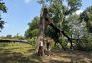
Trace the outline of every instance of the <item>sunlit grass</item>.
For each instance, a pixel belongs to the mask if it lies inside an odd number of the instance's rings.
[[[37,56],[33,55],[34,53],[33,54],[34,49],[30,44],[24,43],[15,42],[11,42],[9,43],[0,43],[0,63],[32,63],[30,62],[35,63],[39,63],[35,60],[37,59],[33,60],[34,59],[32,58]],[[39,59],[39,58],[40,57],[36,58]]]
[[[0,43],[0,49],[4,49],[2,50],[5,51],[7,50],[13,52],[19,52],[23,54],[24,53],[25,53],[30,49],[32,49],[32,46],[30,44],[20,43],[16,42],[18,43],[14,42],[16,43],[13,42],[11,43]]]

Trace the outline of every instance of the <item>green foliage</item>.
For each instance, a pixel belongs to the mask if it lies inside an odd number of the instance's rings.
[[[0,29],[3,29],[4,27],[5,22],[1,20],[0,21]]]
[[[35,29],[31,31],[31,36],[33,37],[38,35],[39,31],[39,29]]]
[[[80,40],[80,44],[79,42],[77,46],[79,50],[90,51],[92,51],[92,34],[88,34],[87,36],[87,33],[85,37],[85,34]]]
[[[25,33],[25,37],[30,38],[37,36],[39,33],[39,24],[40,18],[39,17],[35,17],[30,24],[29,22],[28,25],[29,27]]]
[[[0,10],[4,12],[5,14],[7,12],[7,8],[5,4],[5,3],[0,0]]]
[[[65,2],[62,0],[41,0],[39,1],[41,5],[42,3],[44,6],[44,2],[45,4],[48,3],[49,7],[48,11],[49,9],[49,15],[51,19],[52,17],[54,25],[59,28],[64,30],[65,32],[66,33],[71,36],[70,31],[70,29],[68,25],[68,21],[66,21],[66,17],[70,15],[71,14],[73,14],[78,8],[79,10],[79,8],[81,5],[81,0],[73,0],[75,1],[71,0],[66,1],[68,6],[67,6],[63,4]],[[34,37],[38,35],[39,29],[38,31],[39,27],[36,25],[39,23],[40,19],[36,17],[31,21],[33,22],[29,23],[29,29],[25,32],[25,36],[27,37],[31,37],[30,38]],[[48,36],[52,38],[52,40],[53,38],[55,42],[60,42],[59,38],[60,36],[61,35],[57,33],[54,29],[49,26],[48,25],[47,30],[45,30],[46,37],[47,36]],[[65,46],[65,42],[64,44],[65,41],[63,41],[64,46]]]
[[[33,17],[35,18],[30,22],[32,23],[28,23],[30,31],[31,30],[33,30],[38,28],[38,24],[40,20],[40,18],[36,16],[37,17]]]
[[[34,17],[34,18],[31,23],[28,23],[29,28],[27,30],[25,33],[25,36],[30,44],[31,44],[34,49],[35,46],[37,37],[39,33],[39,24],[40,18],[38,17]]]
[[[4,2],[1,1],[3,0],[0,0],[0,11],[3,11],[1,12],[6,13],[7,12],[7,8]],[[4,27],[5,22],[2,20],[1,21],[2,17],[1,19],[1,13],[0,15],[0,29],[3,29]]]
[[[65,5],[64,4],[65,1],[61,0],[47,0],[50,2],[49,7],[50,7],[49,10],[50,17],[52,18],[55,25],[56,26],[61,29],[62,29],[67,33],[69,34],[70,33],[69,30],[70,32],[70,27],[68,26],[68,22],[69,22],[71,21],[66,21],[66,17],[70,15],[71,14],[72,14],[77,10],[78,10],[81,5],[81,0],[67,0],[66,3],[67,1],[67,6]],[[47,34],[49,34],[48,32]],[[52,29],[52,31],[53,31],[53,30]],[[50,31],[49,30],[49,32],[50,32]]]
[[[84,10],[82,14],[80,16],[81,21],[82,21],[86,22],[86,26],[89,32],[92,33],[92,6],[90,6],[85,10]]]
[[[70,28],[72,27],[68,26],[68,24],[71,20],[71,19],[66,21],[66,17],[71,15],[70,14],[72,15],[76,10],[78,10],[81,5],[81,0],[67,0],[66,3],[67,1],[67,6],[65,5],[64,4],[65,1],[61,0],[51,0],[53,1],[47,0],[53,3],[50,4],[50,7],[49,12],[52,16],[50,17],[52,18],[55,25],[55,26],[59,27],[59,28],[64,30],[66,33],[70,34]]]
[[[65,37],[60,37],[59,40],[61,44],[64,49],[68,48],[67,45],[68,42],[67,42]]]
[[[30,39],[31,38],[27,39],[28,41],[32,46],[34,48],[36,43],[37,37],[33,37]]]
[[[77,10],[81,5],[81,1],[83,0],[66,0],[68,1],[68,5],[72,8],[76,8]]]
[[[92,40],[91,41],[92,37],[90,38],[88,38],[90,37],[84,34],[89,34],[89,32],[87,32],[85,25],[85,23],[86,23],[87,26],[91,27],[92,16],[91,7],[89,9],[89,7],[85,10],[84,11],[81,15],[82,16],[80,16],[76,14],[75,15],[75,11],[76,11],[80,8],[81,4],[81,0],[43,0],[39,1],[41,2],[40,4],[48,3],[48,7],[49,13],[50,18],[52,19],[55,26],[64,31],[66,35],[67,35],[73,39],[74,39],[73,42],[73,44],[78,46],[78,49],[91,50],[92,48],[92,42],[91,44]],[[34,36],[35,38],[39,33],[39,26],[37,26],[40,20],[40,18],[39,17],[35,17],[32,21],[33,22],[29,23],[29,29],[25,32],[25,36],[31,38],[29,41],[32,43],[30,44],[35,44],[35,40]],[[57,43],[61,44],[63,48],[64,47],[66,48],[67,46],[67,42],[68,44],[67,38],[63,37],[65,36],[60,36],[60,34],[55,31],[52,27],[48,26],[46,30],[45,31],[45,35],[50,37]],[[82,22],[80,23],[80,20],[81,18],[81,21],[84,20],[85,22],[84,24],[84,22]],[[84,35],[86,36],[84,39]],[[63,3],[66,2],[66,4]],[[78,40],[79,38],[79,42]]]

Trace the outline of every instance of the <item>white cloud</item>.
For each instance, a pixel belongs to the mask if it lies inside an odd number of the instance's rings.
[[[25,0],[23,1],[27,4],[31,2],[33,0]]]
[[[77,10],[75,13],[78,15],[84,11],[82,10]]]

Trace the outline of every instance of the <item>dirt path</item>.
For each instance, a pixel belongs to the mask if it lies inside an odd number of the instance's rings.
[[[89,53],[90,52],[86,53],[88,52],[78,51],[71,52],[69,51],[62,51],[60,52],[55,52],[50,55],[51,56],[46,56],[42,58],[42,63],[92,63],[92,53],[91,52]]]

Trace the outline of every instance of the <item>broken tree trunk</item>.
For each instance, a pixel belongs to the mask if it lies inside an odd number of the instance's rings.
[[[69,35],[65,34],[66,33],[62,30],[61,30],[58,28],[52,23],[48,24],[57,32],[55,33],[60,33],[62,35],[63,34],[68,40],[71,44],[71,47],[69,48],[73,49],[72,39],[69,37],[67,36]]]

